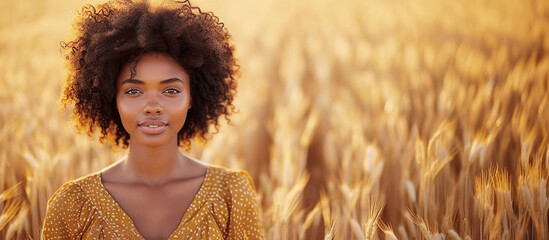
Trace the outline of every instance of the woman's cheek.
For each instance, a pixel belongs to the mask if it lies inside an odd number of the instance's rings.
[[[124,128],[127,132],[131,132],[131,128],[135,123],[138,112],[138,104],[136,101],[132,101],[131,99],[121,97],[117,99],[117,107],[118,111],[122,124]]]

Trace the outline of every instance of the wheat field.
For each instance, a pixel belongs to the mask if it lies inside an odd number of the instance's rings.
[[[345,0],[339,1],[205,0],[195,2],[201,7],[217,14],[232,34],[241,68],[236,104],[239,113],[205,144],[194,143],[188,154],[205,162],[249,170],[254,179],[263,211],[264,232],[270,239],[549,239],[549,1],[487,0]],[[0,239],[38,239],[48,199],[63,182],[100,170],[125,154],[76,131],[69,112],[61,111],[59,102],[64,71],[58,42],[69,37],[72,16],[85,2],[54,0],[0,1]]]

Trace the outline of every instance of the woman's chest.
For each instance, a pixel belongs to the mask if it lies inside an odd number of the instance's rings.
[[[105,184],[105,187],[125,213],[132,221],[134,225],[141,235],[148,240],[159,239],[167,239],[179,226],[186,211],[199,191],[202,182],[199,178],[196,182],[191,180],[171,184],[163,186],[151,187],[139,185]]]

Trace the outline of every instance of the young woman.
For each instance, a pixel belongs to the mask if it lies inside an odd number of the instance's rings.
[[[146,2],[119,1],[84,7],[76,24],[77,38],[63,45],[69,71],[63,101],[66,106],[74,106],[74,116],[80,126],[90,133],[101,131],[101,141],[110,141],[130,149],[127,157],[100,171],[67,183],[60,187],[49,201],[42,233],[43,239],[263,239],[262,228],[253,182],[246,172],[207,165],[182,154],[178,149],[180,145],[188,147],[192,138],[206,138],[210,126],[218,127],[218,119],[222,116],[228,117],[233,109],[232,102],[236,87],[237,66],[228,34],[213,13],[204,13],[187,2],[172,3],[165,6],[152,6]]]

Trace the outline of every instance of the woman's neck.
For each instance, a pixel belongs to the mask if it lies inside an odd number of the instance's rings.
[[[129,174],[134,180],[147,185],[159,185],[174,179],[178,177],[177,174],[182,172],[179,170],[184,169],[187,158],[179,151],[176,142],[173,144],[156,147],[147,147],[134,143],[130,143],[128,156],[123,166],[125,172]]]

